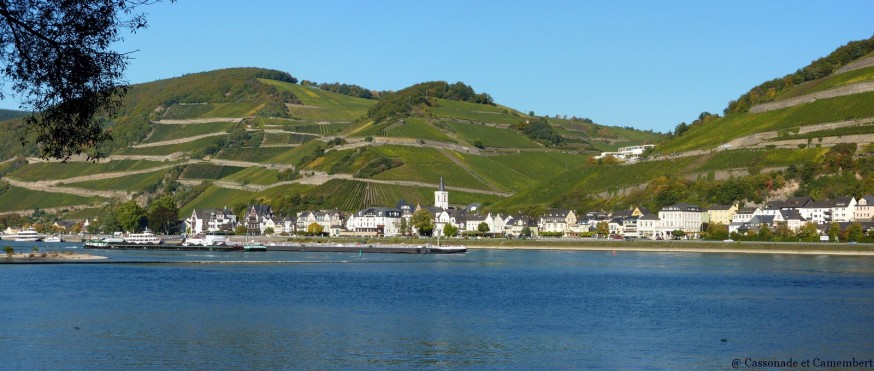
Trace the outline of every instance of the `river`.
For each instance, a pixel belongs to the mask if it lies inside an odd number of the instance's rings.
[[[462,255],[411,255],[275,252],[184,252],[87,250],[110,258],[98,264],[0,264],[0,356],[4,369],[306,369],[435,368],[469,369],[546,368],[697,369],[726,368],[758,361],[870,360],[874,352],[874,257],[693,253],[651,253],[513,250],[472,250]],[[33,244],[9,243],[19,250],[28,251]],[[42,249],[67,250],[71,243]]]

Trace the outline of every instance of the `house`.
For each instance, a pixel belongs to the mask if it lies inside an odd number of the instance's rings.
[[[208,232],[226,231],[225,232],[233,231],[237,224],[237,217],[230,209],[224,208],[222,209],[197,209],[193,210],[191,216],[184,221],[186,231],[191,234],[202,234]]]
[[[855,216],[855,210],[857,203],[856,198],[851,196],[849,197],[839,197],[831,200],[830,210],[831,222],[849,222],[853,220]]]
[[[751,220],[753,216],[758,214],[762,211],[757,207],[744,207],[746,208],[741,208],[737,210],[735,214],[731,219],[731,223],[745,223]]]
[[[806,219],[816,224],[823,224],[831,221],[831,212],[833,203],[827,200],[826,201],[812,202],[809,203],[803,207],[798,209],[802,216]]]
[[[60,220],[62,221],[57,221],[52,225],[52,229],[53,231],[64,232],[72,232],[75,227],[77,223],[72,221],[66,220]]]
[[[325,233],[331,236],[339,236],[341,231],[343,228],[343,216],[339,211],[333,210],[324,210],[320,211],[305,211],[297,213],[296,222],[296,231],[307,231],[310,225],[315,223],[321,226],[324,234]]]
[[[275,232],[278,233],[292,234],[292,233],[296,232],[296,218],[293,216],[280,216],[276,221],[276,227]]]
[[[675,228],[664,226],[659,216],[655,214],[646,214],[637,219],[637,233],[640,238],[653,239],[668,239],[672,238],[671,233]]]
[[[267,228],[273,228],[275,233],[274,214],[272,208],[268,205],[263,205],[257,204],[249,207],[248,211],[245,217],[245,224],[247,228],[247,235],[262,235]]]
[[[577,228],[577,218],[573,210],[557,209],[550,209],[539,218],[539,229],[541,233],[545,232],[550,233],[561,233],[566,235],[573,231]]]
[[[719,223],[725,225],[729,225],[732,221],[732,219],[737,212],[738,208],[737,203],[732,205],[713,205],[709,207],[707,211],[709,223]]]
[[[373,207],[361,210],[351,215],[346,221],[345,225],[346,230],[356,236],[368,236],[393,237],[401,234],[401,221],[403,218],[403,213],[400,209],[394,208]]]
[[[866,195],[858,199],[856,206],[854,214],[854,220],[862,222],[869,222],[874,221],[874,196],[870,195]]]
[[[505,227],[508,222],[512,217],[508,215],[503,216],[499,213],[495,214],[490,213],[485,217],[485,222],[489,227],[489,233],[496,235],[503,235]]]
[[[674,230],[681,230],[687,234],[696,235],[701,232],[702,218],[703,210],[697,206],[683,203],[680,203],[668,206],[661,209],[658,214],[662,227]]]
[[[465,230],[467,226],[466,220],[467,218],[467,214],[464,210],[452,208],[447,209],[439,209],[435,211],[434,224],[434,236],[438,236],[443,237],[444,235],[443,231],[446,225],[451,225],[458,229],[459,233]]]
[[[477,232],[478,228],[481,223],[486,223],[486,216],[478,214],[467,214],[465,221],[465,228],[460,230],[472,232]]]
[[[783,210],[780,215],[781,222],[785,224],[788,228],[794,232],[798,232],[802,226],[806,224],[807,220],[801,215],[799,210],[794,209],[792,210]]]
[[[506,224],[504,230],[506,235],[520,237],[527,226],[531,236],[536,236],[538,233],[538,224],[537,220],[521,213],[516,215],[512,216]]]

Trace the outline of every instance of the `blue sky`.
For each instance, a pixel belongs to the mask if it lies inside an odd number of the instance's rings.
[[[300,79],[357,84],[375,90],[397,90],[419,82],[437,80],[464,81],[478,91],[490,93],[497,103],[538,114],[586,117],[603,124],[667,131],[682,121],[691,122],[702,111],[721,113],[728,102],[761,82],[790,73],[846,43],[874,35],[874,1],[672,1],[331,1],[272,1],[181,0],[175,3],[160,3],[142,8],[148,15],[150,28],[125,36],[117,51],[136,51],[126,73],[129,83],[139,83],[221,68],[252,66],[283,70]],[[15,108],[16,104],[3,103],[4,108]]]

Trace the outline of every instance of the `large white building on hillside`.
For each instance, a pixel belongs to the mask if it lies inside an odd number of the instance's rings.
[[[656,147],[654,146],[656,145],[649,144],[645,145],[640,145],[624,147],[620,147],[616,152],[602,152],[600,156],[595,156],[594,159],[599,159],[603,158],[607,156],[612,156],[619,159],[624,160],[637,160],[647,149]]]

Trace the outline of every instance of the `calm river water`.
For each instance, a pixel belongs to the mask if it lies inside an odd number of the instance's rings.
[[[732,368],[732,362],[766,361],[865,360],[874,357],[874,257],[847,257],[722,254],[531,251],[473,250],[461,256],[274,252],[209,252],[87,251],[110,257],[110,264],[0,265],[0,358],[3,369],[283,369],[306,368],[330,369],[413,368],[514,369],[549,368],[693,369]],[[11,243],[18,250],[30,250],[30,244]]]

